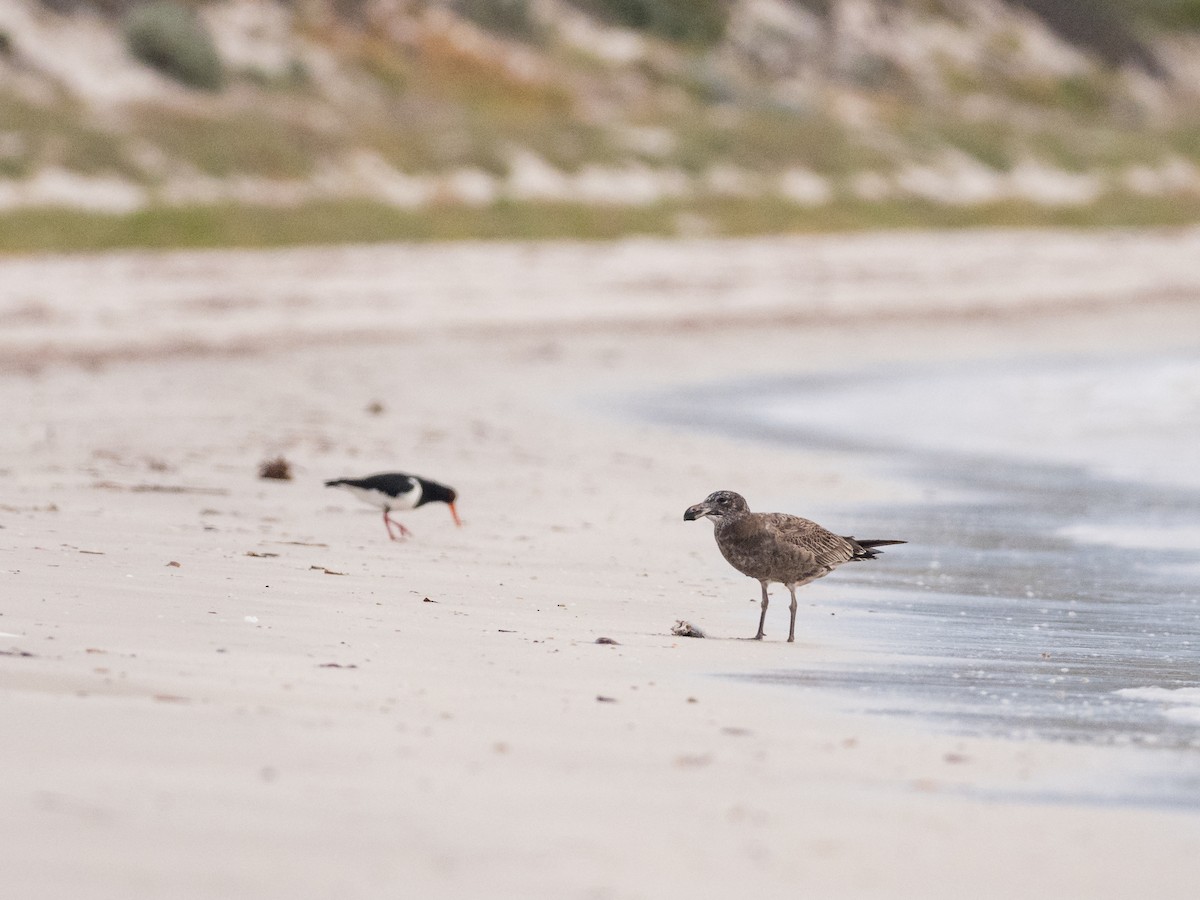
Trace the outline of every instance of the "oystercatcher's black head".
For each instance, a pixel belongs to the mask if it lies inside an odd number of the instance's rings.
[[[731,491],[716,491],[711,494],[703,501],[688,508],[684,513],[684,521],[691,521],[706,517],[716,520],[723,517],[748,512],[748,505],[741,495]]]
[[[445,502],[449,507],[453,518],[457,526],[461,527],[462,523],[456,510],[457,492],[448,486],[420,478],[422,490],[420,505],[431,502]]]

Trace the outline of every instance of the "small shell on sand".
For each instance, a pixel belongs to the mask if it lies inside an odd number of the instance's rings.
[[[705,638],[706,634],[699,628],[684,620],[678,620],[672,629],[673,634],[679,636],[699,638]]]

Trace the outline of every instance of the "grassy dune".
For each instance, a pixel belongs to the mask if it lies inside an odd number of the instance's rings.
[[[1200,198],[1186,199],[1111,197],[1080,207],[1049,207],[1019,201],[954,207],[918,200],[869,202],[845,201],[817,209],[775,200],[721,200],[686,204],[666,203],[642,207],[609,207],[579,204],[501,203],[482,208],[437,205],[413,212],[367,201],[323,202],[286,209],[233,205],[150,209],[127,215],[98,214],[64,209],[20,210],[0,216],[0,253],[100,251],[127,248],[275,247],[352,242],[457,240],[464,239],[505,240],[562,238],[602,240],[637,234],[747,236],[771,233],[841,231],[887,228],[1179,226],[1200,221]]]
[[[456,11],[452,27],[415,17],[403,36],[373,21],[354,0],[343,0],[329,16],[312,14],[321,4],[295,5],[285,64],[273,70],[226,64],[219,89],[193,90],[172,84],[165,95],[94,108],[55,81],[34,92],[0,80],[0,202],[9,186],[18,199],[0,208],[0,253],[132,247],[269,246],[350,241],[571,237],[600,240],[626,234],[740,234],[840,229],[1014,225],[1170,225],[1200,220],[1200,97],[1154,73],[1145,35],[1200,28],[1200,0],[1159,0],[1137,4],[1011,0],[1041,16],[1045,26],[1093,61],[1071,71],[1029,63],[1016,24],[994,31],[981,58],[930,55],[938,71],[920,76],[871,49],[814,73],[755,56],[754,42],[731,43],[725,34],[729,5],[713,0],[578,0],[601,24],[631,26],[648,47],[635,59],[613,61],[554,35],[523,1],[432,3]],[[584,169],[692,178],[689,200],[623,205],[507,200],[486,205],[435,200],[410,210],[371,201],[377,188],[354,186],[355,161],[366,157],[426,187],[474,171],[505,185],[517,160],[535,158],[565,178]],[[890,179],[923,167],[936,173],[958,161],[991,178],[1031,165],[1043,176],[1087,174],[1107,186],[1093,203],[1013,200],[965,203],[960,195],[929,203],[930,191],[889,188],[878,195],[850,189],[858,175]],[[133,214],[103,214],[83,199],[69,209],[60,195],[18,196],[41,175],[65,172],[74,177],[116,180],[150,205]],[[781,192],[751,200],[707,184],[714,171],[769,184],[796,170],[825,179],[833,198],[813,207],[790,202]],[[913,2],[898,4],[952,29],[961,25],[946,6]],[[233,204],[227,196],[265,202],[256,184],[285,197],[276,208]],[[803,0],[796,6],[826,17],[834,0]],[[24,35],[12,33],[0,53],[19,59]],[[780,51],[807,62],[817,50],[802,43]],[[1142,195],[1124,186],[1136,166],[1145,171]],[[983,196],[1036,196],[1036,190],[983,192]],[[528,198],[555,194],[501,189],[500,195]],[[459,25],[468,20],[482,29],[464,37]],[[304,197],[332,198],[288,206]]]

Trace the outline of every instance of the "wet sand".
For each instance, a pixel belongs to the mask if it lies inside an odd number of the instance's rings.
[[[873,588],[874,572],[934,559],[939,548],[915,541],[839,582],[841,572],[805,589],[796,645],[785,644],[786,603],[773,606],[764,643],[753,642],[757,587],[721,562],[706,524],[683,523],[682,509],[720,486],[763,498],[804,498],[802,512],[851,534],[869,506],[873,528],[901,538],[922,486],[837,447],[777,445],[636,416],[637,397],[703,382],[838,373],[903,364],[1010,358],[1029,352],[1170,352],[1200,331],[1200,272],[1178,261],[1197,234],[910,236],[865,239],[562,247],[479,246],[1,261],[4,431],[0,509],[0,671],[6,717],[3,845],[6,883],[23,897],[420,897],[1031,896],[1191,896],[1200,821],[1194,810],[1094,802],[1069,788],[1125,775],[1124,747],[946,732],[920,721],[844,713],[834,692],[759,684],[748,677],[810,663],[854,673],[889,662],[888,645],[840,599]],[[395,467],[437,477],[460,489],[461,531],[441,507],[400,516],[417,535],[407,544],[389,543],[377,513],[320,482]],[[293,482],[259,481],[257,464],[280,453],[295,465]],[[1042,277],[1012,281],[1009,265],[1032,248]],[[676,639],[669,628],[682,617],[706,628],[710,640]],[[948,243],[970,265],[938,265]],[[878,288],[888,309],[862,305]]]
[[[845,708],[931,719],[953,734],[1035,737],[1141,748],[1127,760],[1130,777],[1076,788],[1095,800],[1200,807],[1200,683],[1194,663],[1200,650],[1200,601],[1195,575],[1200,558],[1200,479],[1192,463],[1200,430],[1200,339],[1174,353],[1125,353],[1116,345],[1103,357],[1080,355],[1022,357],[985,364],[895,366],[838,377],[823,375],[698,387],[668,393],[643,407],[647,418],[692,420],[691,410],[705,408],[717,429],[792,447],[836,447],[842,455],[922,488],[919,502],[861,505],[849,514],[861,534],[872,535],[900,520],[910,541],[933,549],[933,554],[890,553],[886,566],[850,567],[841,574],[837,621],[825,638],[849,637],[861,648],[878,651],[867,665],[793,666],[754,677],[781,684],[816,685],[840,692]],[[869,421],[859,412],[884,395],[888,406]],[[771,498],[781,509],[803,505],[803,498]]]

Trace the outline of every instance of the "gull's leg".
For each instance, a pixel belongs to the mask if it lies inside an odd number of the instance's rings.
[[[764,631],[765,619],[769,603],[768,588],[768,584],[765,580],[761,582],[762,593],[761,610],[760,620],[757,633],[754,640],[762,640],[764,636]]]
[[[789,629],[788,642],[794,642],[794,633],[797,608],[797,602],[795,593],[796,585],[791,584],[787,585],[791,596],[790,609],[790,624]]]

